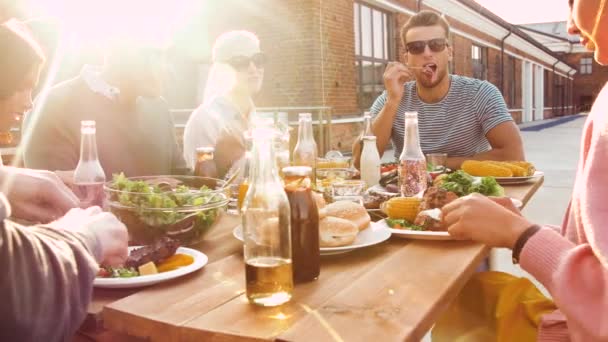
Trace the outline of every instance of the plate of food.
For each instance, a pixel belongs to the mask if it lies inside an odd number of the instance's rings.
[[[454,240],[447,231],[438,231],[428,230],[421,226],[411,223],[407,220],[403,219],[393,219],[387,218],[377,222],[378,225],[385,227],[395,236],[404,238],[426,240]]]
[[[434,184],[425,191],[422,197],[394,197],[383,203],[382,209],[388,218],[377,222],[390,229],[393,235],[415,239],[448,240],[452,239],[441,223],[441,210],[444,206],[460,197],[475,193],[479,193],[486,196],[504,196],[504,190],[493,177],[474,177],[463,171],[459,171],[449,174],[443,175],[434,180]],[[515,207],[520,208],[524,205],[520,200],[511,198]]]
[[[510,184],[520,184],[525,183],[535,178],[542,176],[544,173],[536,170],[535,166],[532,163],[524,161],[511,161],[507,162],[491,161],[483,161],[467,160],[462,165],[462,170],[473,176],[484,177],[490,176],[495,178],[498,183],[503,185]]]
[[[145,246],[137,246],[129,247],[129,256],[123,267],[109,267],[101,266],[97,276],[94,281],[94,286],[101,288],[128,288],[149,286],[179,277],[197,271],[206,265],[208,261],[208,257],[204,254],[196,250],[179,246],[178,241],[165,237],[160,239],[153,244]]]
[[[345,253],[358,249],[378,244],[390,238],[391,234],[390,230],[383,226],[371,221],[370,217],[364,207],[356,203],[347,201],[339,201],[330,204],[319,210],[320,224],[319,223],[320,237],[320,255],[331,255]],[[243,231],[241,226],[237,226],[233,231],[234,237],[243,242]]]

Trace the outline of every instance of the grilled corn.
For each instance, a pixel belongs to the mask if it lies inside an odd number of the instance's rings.
[[[511,170],[513,174],[513,177],[523,177],[527,176],[527,171],[525,168],[521,167],[514,163],[509,162],[491,161],[487,161],[490,163],[507,168]]]
[[[419,198],[413,197],[395,197],[388,200],[385,204],[385,212],[389,218],[394,219],[404,219],[410,222],[414,221],[420,210],[419,208],[421,201]]]
[[[516,165],[526,170],[525,176],[533,176],[536,171],[535,167],[532,163],[524,161],[508,161],[507,163],[511,164]]]
[[[461,169],[467,173],[473,176],[477,176],[481,177],[485,176],[504,177],[512,177],[513,173],[510,169],[503,166],[496,165],[490,162],[485,161],[467,160],[462,164]]]

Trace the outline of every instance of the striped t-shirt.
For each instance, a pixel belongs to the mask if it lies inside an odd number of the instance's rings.
[[[393,123],[391,137],[395,151],[395,158],[399,157],[403,148],[404,136],[404,112],[418,111],[419,131],[422,151],[426,154],[431,153],[446,153],[450,156],[471,156],[478,153],[488,151],[491,147],[485,136],[493,128],[501,123],[513,120],[509,113],[503,97],[497,88],[489,82],[471,78],[454,75],[450,75],[450,87],[447,95],[440,102],[429,104],[422,101],[418,96],[415,81],[404,83],[405,91]],[[373,118],[381,111],[386,101],[386,90],[376,100],[370,110]]]

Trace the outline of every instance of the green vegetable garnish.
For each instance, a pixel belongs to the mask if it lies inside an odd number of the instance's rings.
[[[404,219],[394,219],[386,218],[386,222],[389,227],[395,229],[405,229],[419,231],[425,231],[424,227],[419,226],[411,223],[408,221]]]
[[[496,181],[493,177],[486,177],[476,178],[461,170],[455,172],[444,177],[443,182],[440,186],[445,190],[453,192],[460,197],[476,192],[488,196],[504,196],[504,190]]]

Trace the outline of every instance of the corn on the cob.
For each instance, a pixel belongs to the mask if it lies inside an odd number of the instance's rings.
[[[511,170],[513,174],[513,177],[525,177],[527,174],[527,170],[513,163],[496,161],[487,161],[490,163],[507,168]]]
[[[414,197],[394,197],[387,201],[385,205],[385,211],[388,217],[392,219],[404,219],[410,222],[413,222],[420,211],[419,206],[420,208],[421,199]]]
[[[533,176],[536,171],[535,167],[532,163],[524,161],[508,161],[507,163],[513,164],[525,169],[526,171],[525,177],[526,176]]]
[[[485,176],[504,177],[513,177],[513,172],[508,168],[487,162],[472,160],[467,160],[462,164],[461,169],[469,174],[473,176],[477,176],[481,177]]]

